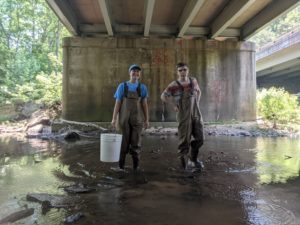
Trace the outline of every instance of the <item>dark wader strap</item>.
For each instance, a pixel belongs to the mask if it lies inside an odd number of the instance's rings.
[[[193,83],[192,78],[189,77],[190,85],[189,83],[191,90],[191,94],[193,94],[194,87]],[[176,81],[177,85],[178,83],[178,87],[179,85],[183,93],[184,89],[184,88],[181,83],[177,80]]]
[[[178,80],[176,80],[176,82],[181,89],[182,93],[184,90],[184,88]]]
[[[127,97],[128,91],[128,87],[126,82],[124,82],[124,97],[128,98]]]
[[[124,97],[128,98],[127,97],[128,91],[128,87],[127,82],[124,82]],[[137,91],[139,97],[141,97],[141,85],[139,82],[138,85],[136,92]]]
[[[139,97],[141,97],[141,85],[142,84],[138,83],[137,92]]]

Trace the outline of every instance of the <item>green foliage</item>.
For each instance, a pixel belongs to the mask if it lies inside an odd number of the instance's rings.
[[[61,96],[62,90],[61,92],[62,84],[62,75],[60,74],[55,74],[54,72],[49,75],[42,73],[36,76],[35,80],[32,81],[34,82],[29,82],[22,85],[18,85],[16,89],[16,93],[14,94],[13,95],[12,101],[18,101],[20,100],[25,102],[32,101],[32,100],[38,103],[44,103],[49,105],[53,103],[61,100]]]
[[[18,97],[25,100],[50,101],[49,96],[60,96],[60,91],[56,94],[53,93],[54,90],[50,88],[49,81],[41,78],[54,78],[53,82],[57,82],[56,78],[61,77],[62,67],[62,50],[60,46],[62,38],[69,34],[66,30],[44,0],[25,1],[23,0],[6,0],[0,2],[0,104],[6,103],[10,102]],[[49,94],[44,92],[45,89],[51,92]],[[41,86],[46,84],[46,88]],[[59,74],[54,77],[53,74]]]
[[[263,89],[257,92],[257,101],[258,115],[262,117],[266,120],[272,121],[275,127],[277,123],[283,124],[296,123],[300,123],[300,108],[298,104],[297,97],[288,93],[288,92],[281,88],[275,88],[273,87],[269,89]]]
[[[272,21],[270,24],[251,38],[249,40],[256,43],[257,47],[261,47],[266,44],[273,42],[281,36],[287,33],[297,29],[300,28],[300,5],[297,7]]]

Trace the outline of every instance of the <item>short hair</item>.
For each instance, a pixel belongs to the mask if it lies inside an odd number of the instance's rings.
[[[176,68],[184,67],[184,66],[188,67],[187,64],[183,62],[179,62],[178,64],[177,62]]]

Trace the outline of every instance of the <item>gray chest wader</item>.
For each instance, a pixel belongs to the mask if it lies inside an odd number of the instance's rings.
[[[182,167],[186,168],[187,159],[189,153],[189,160],[195,163],[198,163],[197,159],[198,155],[199,149],[203,144],[204,140],[203,126],[203,122],[202,117],[199,106],[199,99],[197,99],[197,94],[193,87],[193,83],[191,78],[189,78],[190,82],[190,86],[188,90],[184,90],[183,86],[177,81],[176,82],[181,88],[182,95],[179,100],[178,105],[179,110],[177,114],[177,121],[179,122],[178,129],[179,142],[178,149],[178,156],[180,160]]]
[[[129,91],[126,82],[124,84],[124,96],[122,101],[120,110],[119,115],[119,127],[123,135],[122,140],[120,156],[119,165],[120,169],[124,169],[127,152],[131,154],[133,162],[133,169],[137,169],[139,165],[139,154],[141,147],[141,140],[142,126],[143,124],[141,95],[140,83],[138,86],[137,90],[134,92]]]

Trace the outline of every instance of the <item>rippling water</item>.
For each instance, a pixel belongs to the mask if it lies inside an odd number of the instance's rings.
[[[281,138],[274,139],[266,138],[208,137],[199,156],[206,166],[202,174],[180,171],[176,156],[177,142],[176,137],[166,137],[144,136],[143,141],[143,150],[141,156],[141,162],[142,172],[134,174],[131,168],[131,160],[128,155],[126,163],[127,173],[118,173],[111,169],[117,163],[104,163],[99,161],[99,141],[84,140],[79,142],[68,143],[62,143],[32,139],[27,139],[7,137],[0,137],[0,219],[12,213],[25,208],[35,208],[33,215],[15,222],[14,224],[47,224],[51,225],[64,224],[64,218],[75,213],[81,212],[85,215],[75,224],[192,224],[222,225],[249,224],[257,225],[270,224],[299,224],[300,212],[300,181],[299,177],[300,163],[300,140]],[[50,196],[55,195],[65,196],[63,200],[71,199],[67,206],[62,208],[53,207],[43,212],[41,203],[29,201],[25,198],[28,193],[46,193]],[[63,188],[71,185],[83,186],[91,188],[96,191],[83,194],[69,194]]]

